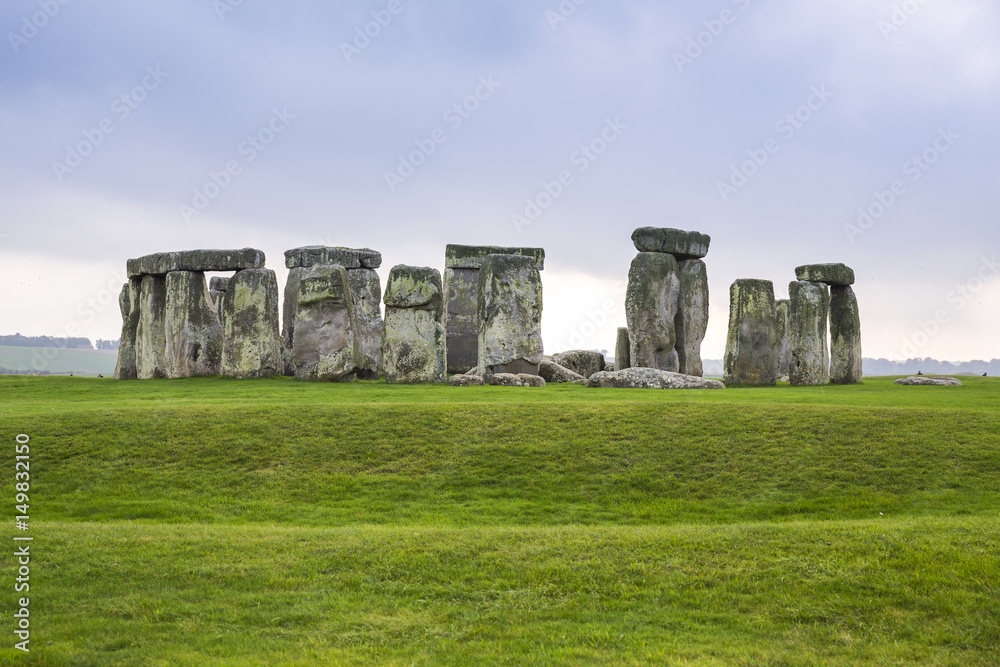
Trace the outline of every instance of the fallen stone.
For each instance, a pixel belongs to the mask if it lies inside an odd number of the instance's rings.
[[[357,313],[352,294],[347,270],[341,266],[322,265],[305,269],[300,273],[293,338],[292,359],[296,379],[312,381],[354,381],[363,361],[358,330]]]
[[[537,271],[544,270],[545,251],[541,248],[516,248],[492,246],[471,246],[448,244],[446,248],[445,268],[458,269],[480,269],[488,256],[493,254],[500,255],[517,255],[531,258]]]
[[[539,366],[539,374],[547,383],[567,383],[576,382],[580,380],[587,380],[584,376],[547,358],[543,358]]]
[[[152,254],[127,261],[127,272],[129,278],[147,275],[163,276],[174,271],[238,271],[244,269],[256,269],[263,268],[265,264],[264,252],[250,247],[238,250],[195,250]]]
[[[630,350],[631,344],[627,327],[620,327],[617,331],[614,368],[613,370],[618,371],[624,370],[631,367],[630,358]]]
[[[615,369],[615,363],[610,361],[607,361],[603,370],[607,372],[613,372]]]
[[[793,281],[789,286],[790,305],[789,310],[789,335],[791,348],[790,381],[793,386],[810,386],[825,385],[829,383],[829,369],[830,359],[827,341],[830,300],[829,288],[825,284],[802,281]]]
[[[139,319],[139,299],[141,287],[141,278],[133,278],[124,284],[119,296],[119,305],[123,320],[117,361],[114,375],[114,379],[137,379],[136,358],[137,331]]]
[[[724,365],[726,386],[766,386],[776,384],[776,365],[774,361],[775,327],[775,305],[773,285],[771,281],[751,279],[739,279],[732,284],[730,292],[730,314]]]
[[[675,322],[676,347],[678,354],[679,373],[700,377],[704,374],[701,350],[708,326],[709,310],[709,289],[706,264],[697,258],[678,262],[678,273],[680,281],[680,297]]]
[[[170,378],[194,377],[220,374],[223,345],[222,325],[217,311],[210,301],[208,286],[204,273],[187,271],[169,272],[166,277],[165,322],[166,354],[166,375]]]
[[[534,258],[516,255],[489,255],[483,263],[479,278],[477,302],[479,374],[487,380],[495,373],[536,375],[544,352],[541,333],[541,322],[543,303],[541,278]]]
[[[677,262],[673,255],[650,252],[641,252],[633,259],[629,273],[629,282],[626,295],[626,313],[630,343],[629,363],[631,367],[643,367],[674,372],[679,371],[679,358],[676,348],[676,318],[680,294],[680,284]]]
[[[584,377],[588,378],[594,374],[605,370],[606,362],[603,354],[597,351],[583,350],[573,350],[554,354],[552,358],[555,363]]]
[[[382,360],[382,334],[384,325],[381,312],[382,294],[380,278],[374,270],[362,268],[348,271],[348,278],[357,316],[359,343],[361,350],[362,362],[356,377],[366,380],[378,380],[381,374]]]
[[[494,386],[517,387],[525,387],[542,388],[546,386],[546,381],[541,377],[536,375],[528,374],[495,373],[486,381],[489,385]]]
[[[444,287],[446,292],[447,310],[446,319],[448,366],[448,373],[463,373],[467,369],[476,369],[478,365],[478,333],[477,310],[479,269],[446,268],[444,275]]]
[[[893,384],[909,386],[963,386],[962,382],[956,378],[952,377],[940,377],[914,376],[905,378],[897,379]]]
[[[483,386],[485,383],[482,377],[474,375],[454,375],[448,379],[448,384],[451,386],[461,387],[470,386]]]
[[[397,265],[390,271],[385,294],[386,311],[382,341],[382,362],[386,381],[392,384],[443,383],[447,381],[446,352],[446,332],[442,322],[443,308],[443,295],[441,274],[434,268]]]
[[[652,389],[724,389],[725,385],[721,382],[677,373],[649,368],[631,368],[619,371],[597,373],[588,380],[588,386],[594,388],[629,388]]]
[[[478,375],[478,367],[474,367],[465,372],[464,375],[469,376],[474,376]]]
[[[656,252],[674,255],[678,260],[689,259],[701,259],[707,255],[711,239],[708,235],[668,228],[641,227],[635,230],[632,235],[633,244],[639,252]]]
[[[802,281],[823,283],[836,286],[848,286],[854,284],[855,280],[854,270],[841,263],[821,264],[798,266],[795,271],[797,280]]]
[[[775,304],[775,354],[774,359],[777,366],[776,373],[780,381],[788,381],[791,361],[791,346],[789,334],[790,300],[777,300]]]
[[[835,286],[831,288],[830,313],[830,329],[831,351],[830,381],[835,384],[862,384],[862,354],[860,317],[858,303],[853,290],[850,286]]]
[[[354,269],[379,269],[383,260],[379,252],[369,249],[354,249],[339,247],[331,247],[318,245],[298,248],[285,251],[285,264],[288,269],[339,265],[349,270]]]
[[[221,368],[223,376],[238,378],[255,378],[276,376],[282,374],[282,359],[280,338],[278,326],[278,288],[274,271],[267,269],[247,269],[237,272],[231,279],[222,303],[223,350]]]
[[[148,274],[141,277],[136,340],[136,371],[138,379],[166,378],[166,331],[165,327],[166,281],[164,276]]]

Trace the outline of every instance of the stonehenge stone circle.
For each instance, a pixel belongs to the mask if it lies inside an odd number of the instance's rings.
[[[222,303],[223,350],[221,368],[223,375],[234,378],[247,378],[270,377],[282,374],[282,361],[280,337],[278,327],[278,290],[276,277],[273,269],[241,269],[231,278]]]
[[[262,251],[250,248],[245,248],[240,250],[196,250],[153,254],[127,261],[127,273],[129,278],[147,275],[162,276],[174,271],[226,272],[252,268],[264,268],[265,256]]]
[[[615,371],[620,371],[631,367],[630,358],[630,341],[628,327],[620,327],[617,331],[617,335],[615,351],[614,368]]]
[[[469,246],[452,244],[446,247],[444,282],[446,296],[446,319],[448,359],[448,373],[463,373],[478,366],[478,346],[479,326],[477,321],[479,272],[486,258],[491,254],[508,255],[518,255],[532,258],[538,272],[544,269],[545,251],[540,248],[508,248],[492,246]]]
[[[587,381],[588,386],[596,388],[628,388],[651,389],[724,389],[725,385],[719,381],[649,368],[636,367],[612,372],[601,372],[594,375]]]
[[[358,318],[350,287],[348,272],[342,265],[319,265],[302,269],[299,275],[292,355],[292,362],[297,379],[315,381],[353,381],[362,364],[363,357],[358,332]]]
[[[525,374],[537,376],[543,353],[541,322],[543,304],[541,279],[538,267],[541,258],[521,255],[491,254],[484,259],[481,266],[477,294],[478,353],[478,374],[488,382],[494,374]]]
[[[701,259],[690,259],[677,262],[680,281],[680,293],[675,325],[679,368],[680,373],[699,377],[703,375],[703,365],[701,355],[701,348],[707,331],[709,312],[709,289],[706,264]],[[707,253],[707,241],[704,247]]]
[[[775,301],[776,322],[775,337],[775,363],[777,364],[776,375],[779,380],[787,381],[790,372],[791,356],[791,345],[789,335],[790,301],[785,299]]]
[[[603,354],[595,351],[579,350],[573,350],[552,355],[552,360],[557,364],[576,373],[584,378],[588,378],[594,374],[605,370],[606,361]]]
[[[852,288],[848,286],[832,286],[830,304],[830,327],[831,349],[830,381],[835,384],[856,384],[862,382],[862,354],[860,317],[857,299]]]
[[[166,277],[165,322],[166,356],[166,376],[170,378],[193,377],[220,374],[223,343],[221,322],[217,311],[210,301],[208,286],[204,273],[192,271],[172,271]]]
[[[446,331],[443,322],[444,296],[440,272],[434,268],[399,265],[392,268],[386,285],[384,331],[381,342],[381,354],[386,382],[392,384],[443,383],[447,381]]]
[[[819,264],[799,266],[795,271],[797,281],[825,283],[831,286],[849,286],[855,283],[855,275],[852,269],[841,263]]]
[[[676,318],[680,294],[680,281],[677,262],[673,255],[655,252],[640,252],[632,262],[629,273],[629,282],[626,295],[626,312],[630,341],[630,362],[632,367],[642,367],[675,372],[679,370],[679,357],[676,347]]]
[[[136,348],[137,330],[140,312],[139,305],[139,298],[141,283],[141,278],[133,278],[124,284],[119,296],[119,305],[123,319],[118,356],[114,375],[114,379],[137,379],[136,362]]]
[[[813,385],[824,385],[829,383],[829,364],[830,360],[827,343],[828,323],[828,316],[830,309],[830,293],[827,284],[802,281],[792,281],[789,286],[790,305],[789,334],[791,346],[791,361],[789,377],[792,386]]]
[[[139,299],[139,314],[137,327],[135,353],[136,357],[136,370],[138,379],[166,378],[166,331],[165,327],[166,283],[165,275],[142,275]]]
[[[766,386],[775,384],[777,367],[774,362],[775,322],[776,317],[773,283],[767,280],[739,279],[732,284],[730,291],[730,317],[724,363],[725,376],[724,381],[725,385]]]

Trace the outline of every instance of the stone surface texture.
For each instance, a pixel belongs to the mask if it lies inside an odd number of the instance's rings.
[[[629,388],[652,389],[724,389],[725,385],[719,381],[649,368],[631,368],[619,371],[597,373],[588,379],[588,386],[595,388]]]
[[[835,384],[862,384],[862,349],[860,315],[857,299],[851,286],[835,286],[830,288],[830,340],[831,352],[830,381]]]
[[[165,319],[166,297],[166,280],[164,276],[154,275],[143,275],[140,286],[136,343],[136,371],[138,379],[166,378],[166,338]]]
[[[448,365],[448,373],[463,373],[478,366],[478,344],[477,299],[479,276],[479,269],[445,268],[444,285],[446,292],[447,309],[446,318]]]
[[[285,264],[288,269],[339,265],[349,270],[354,269],[377,269],[381,267],[382,259],[380,252],[369,249],[355,249],[317,245],[318,246],[306,246],[285,251]]]
[[[956,378],[952,377],[939,377],[913,376],[911,377],[897,379],[893,384],[908,386],[963,386],[962,382]]]
[[[521,373],[522,374],[496,373],[489,377],[488,384],[492,386],[519,387],[525,387],[542,388],[546,386],[546,381],[541,377],[536,375]]]
[[[795,271],[797,280],[808,282],[817,282],[835,286],[849,286],[855,283],[855,275],[852,269],[841,263],[833,264],[819,264],[799,266]]]
[[[247,269],[237,272],[231,279],[222,303],[223,350],[221,368],[223,376],[237,378],[253,378],[280,375],[282,371],[282,360],[278,320],[278,290],[276,277],[273,271],[268,269]]]
[[[675,320],[675,333],[679,372],[686,375],[699,376],[704,375],[701,349],[708,328],[709,310],[709,289],[706,264],[700,259],[689,259],[678,262],[678,273],[680,281],[679,303]]]
[[[152,254],[127,261],[127,273],[129,278],[147,275],[163,276],[173,271],[237,271],[250,268],[263,268],[265,264],[265,254],[260,250],[249,248],[235,250],[193,250]]]
[[[222,327],[217,310],[211,302],[207,282],[203,272],[175,271],[166,275],[165,324],[166,354],[166,375],[170,378],[194,377],[220,374],[223,344]]]
[[[631,367],[643,367],[674,372],[679,371],[679,356],[676,349],[676,319],[680,296],[680,284],[677,261],[672,255],[652,252],[641,252],[633,259],[629,273],[629,281],[626,296],[626,313],[630,343],[629,359]]]
[[[358,328],[357,313],[352,294],[347,269],[338,265],[320,265],[305,269],[300,273],[293,338],[292,361],[296,379],[315,381],[354,381],[363,361]]]
[[[348,277],[357,315],[359,342],[361,348],[362,362],[358,372],[358,378],[366,380],[376,380],[380,377],[382,368],[382,358],[381,347],[382,343],[383,321],[381,311],[382,296],[381,281],[375,270],[362,268],[348,271]]]
[[[488,381],[494,373],[538,374],[538,367],[544,353],[541,332],[543,298],[541,277],[533,258],[519,255],[489,255],[484,261],[480,272],[477,297],[478,347],[478,374]]]
[[[571,383],[586,379],[585,377],[576,372],[557,363],[550,358],[547,357],[542,359],[539,366],[539,375],[549,383]]]
[[[688,259],[701,259],[707,255],[711,239],[708,235],[697,232],[691,232],[667,228],[642,227],[633,231],[632,240],[638,252],[656,252],[670,254],[679,260]]]
[[[789,310],[789,335],[791,347],[790,381],[793,386],[806,386],[825,385],[829,383],[829,368],[830,360],[827,340],[828,330],[828,316],[830,309],[830,291],[826,284],[803,281],[792,281],[789,286],[790,305]]]
[[[472,246],[449,244],[446,248],[446,268],[461,269],[480,269],[487,256],[494,254],[501,255],[516,255],[532,258],[535,268],[539,271],[544,270],[545,251],[541,248],[517,248],[493,246]]]
[[[630,350],[631,344],[627,327],[620,327],[617,331],[614,366],[615,371],[624,370],[631,367],[630,358]]]
[[[588,350],[572,350],[551,355],[555,363],[584,377],[588,378],[594,374],[605,370],[606,362],[604,355],[600,352]]]
[[[123,320],[118,353],[118,357],[114,374],[115,379],[137,379],[136,362],[136,342],[139,317],[139,297],[141,286],[141,278],[133,278],[124,284],[119,296],[119,305]]]
[[[790,300],[776,300],[775,307],[775,347],[774,360],[776,364],[776,374],[779,380],[788,378],[790,373],[791,355],[791,346],[789,334],[790,314]]]
[[[730,291],[730,314],[724,365],[725,385],[764,386],[776,384],[776,365],[774,361],[775,323],[775,305],[773,285],[772,281],[749,279],[739,279],[732,284]]]
[[[386,311],[382,341],[382,363],[386,381],[392,384],[443,383],[447,381],[446,331],[442,320],[444,300],[441,275],[435,268],[398,265],[391,270],[387,283],[385,298]]]
[[[483,386],[485,382],[482,377],[474,375],[455,375],[449,378],[448,383],[451,386],[459,387],[474,386]]]

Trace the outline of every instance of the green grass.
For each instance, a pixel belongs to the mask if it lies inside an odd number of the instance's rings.
[[[76,378],[0,377],[0,411],[10,471],[16,433],[32,436],[33,628],[31,664],[646,664],[662,662],[720,664],[997,664],[1000,646],[1000,380],[970,377],[958,388],[900,387],[881,377],[854,387],[743,389],[692,392],[591,390],[573,385],[532,389],[416,387],[211,379],[129,382]],[[0,644],[0,662],[26,664],[9,643]],[[0,557],[0,582],[12,582],[14,563]]]

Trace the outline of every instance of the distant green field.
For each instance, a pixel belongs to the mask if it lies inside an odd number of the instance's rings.
[[[117,357],[117,350],[70,349],[0,346],[0,369],[35,372],[47,371],[53,374],[95,375],[102,374],[108,377],[114,373]]]
[[[291,379],[140,381],[0,376],[0,417],[7,446],[8,544],[13,534],[14,435],[31,435],[32,664],[832,664],[998,664],[1000,638],[1000,379],[969,378],[958,388],[900,387],[881,377],[853,387],[738,389],[707,391],[598,390],[569,385],[524,389],[300,383]],[[5,628],[0,661],[25,665]],[[0,556],[0,584],[12,592],[15,562]],[[10,622],[16,596],[9,592],[0,617]]]

